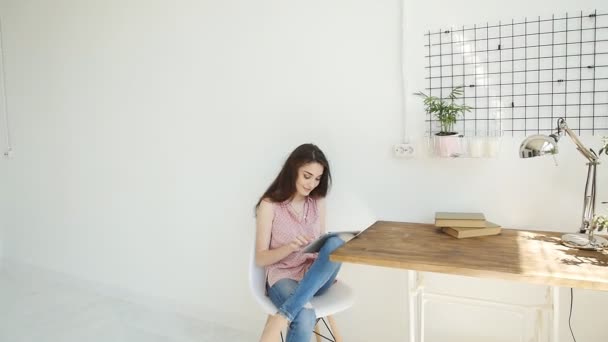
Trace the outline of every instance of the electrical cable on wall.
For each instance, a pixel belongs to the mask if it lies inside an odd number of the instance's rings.
[[[408,143],[407,128],[407,119],[406,115],[407,109],[407,98],[405,94],[406,88],[405,72],[404,61],[406,51],[405,50],[406,45],[405,40],[405,7],[404,0],[400,1],[400,15],[399,19],[400,27],[400,32],[398,36],[399,41],[400,81],[400,106],[401,104],[400,112],[402,119],[402,138],[404,143]]]
[[[573,305],[573,288],[570,288],[570,297],[571,295],[570,306],[569,317],[568,321],[571,334],[574,341],[575,342],[576,342],[576,339],[573,332],[571,324],[572,313]]]
[[[397,157],[412,157],[414,154],[414,147],[407,134],[407,98],[405,93],[407,89],[405,75],[405,61],[404,63],[406,45],[405,42],[405,30],[406,26],[405,19],[405,7],[404,0],[400,1],[399,29],[398,40],[399,79],[400,105],[399,113],[402,121],[401,138],[401,143],[395,144],[393,147],[393,154]]]
[[[2,97],[4,120],[6,139],[6,149],[3,154],[7,157],[10,157],[12,153],[12,148],[9,122],[9,118],[7,100],[6,92],[5,67],[4,61],[5,61],[4,49],[3,40],[3,35],[2,22],[0,19],[0,78],[2,81],[1,85],[2,87]]]

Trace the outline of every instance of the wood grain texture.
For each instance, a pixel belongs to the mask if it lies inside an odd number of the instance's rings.
[[[572,249],[562,245],[560,236],[564,233],[503,229],[501,235],[458,239],[442,233],[440,229],[431,224],[378,221],[360,235],[332,253],[330,260],[336,261],[431,272],[443,273],[486,278],[494,278],[535,283],[540,284],[608,291],[608,254],[606,250],[599,252]]]

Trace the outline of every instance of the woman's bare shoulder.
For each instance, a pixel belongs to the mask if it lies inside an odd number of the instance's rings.
[[[320,197],[316,199],[317,206],[320,208],[325,208],[326,204],[326,198],[324,197]]]
[[[259,215],[259,213],[272,213],[274,210],[274,206],[275,202],[268,198],[263,198],[260,202],[260,203],[257,210]]]

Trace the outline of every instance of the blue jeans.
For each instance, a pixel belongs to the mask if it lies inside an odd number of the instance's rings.
[[[273,286],[268,288],[268,294],[272,302],[277,306],[279,313],[286,317],[290,322],[286,342],[309,342],[316,322],[316,315],[314,309],[304,308],[305,305],[315,296],[323,294],[332,286],[341,266],[341,263],[331,262],[328,257],[333,251],[344,244],[344,241],[338,237],[330,237],[319,251],[318,257],[313,263],[302,279],[299,283],[292,279],[282,279],[276,282]]]

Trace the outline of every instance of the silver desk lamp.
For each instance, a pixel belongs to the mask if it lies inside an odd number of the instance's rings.
[[[584,199],[582,222],[578,234],[566,234],[561,237],[563,244],[569,247],[582,249],[595,250],[600,250],[608,246],[608,240],[598,236],[594,236],[595,226],[593,220],[595,212],[596,196],[596,168],[599,163],[599,159],[596,153],[584,146],[573,131],[569,129],[564,118],[558,119],[558,127],[556,132],[548,136],[544,135],[535,135],[527,137],[521,144],[519,152],[521,158],[527,158],[548,155],[553,155],[558,153],[558,148],[557,144],[561,134],[567,134],[575,144],[579,152],[583,154],[588,161],[588,171]]]

